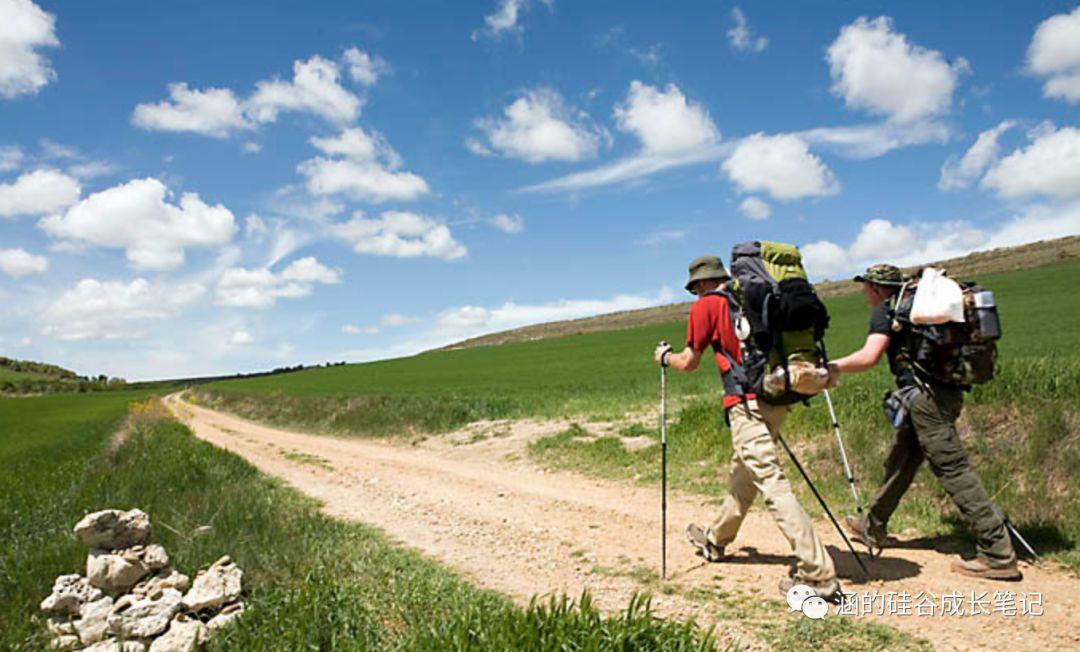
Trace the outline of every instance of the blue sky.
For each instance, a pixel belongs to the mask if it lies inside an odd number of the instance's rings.
[[[910,263],[1080,232],[1080,10],[1074,2],[1011,2],[973,10],[971,3],[567,2],[563,1],[399,2],[66,3],[0,0],[0,354],[62,363],[81,372],[147,378],[248,371],[288,364],[393,357],[496,329],[679,300],[686,263],[703,252],[726,256],[735,242],[766,238],[797,243],[814,278],[838,278],[875,261]]]

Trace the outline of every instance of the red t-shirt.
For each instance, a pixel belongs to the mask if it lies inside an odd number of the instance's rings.
[[[727,298],[717,295],[705,295],[697,300],[691,307],[688,320],[686,346],[698,351],[705,351],[710,345],[715,353],[716,364],[722,374],[728,371],[730,364],[721,352],[725,351],[737,362],[742,363],[742,356],[740,342],[732,326]],[[724,407],[729,408],[741,402],[743,396],[725,395],[723,401]],[[755,398],[754,394],[746,394],[745,399]]]

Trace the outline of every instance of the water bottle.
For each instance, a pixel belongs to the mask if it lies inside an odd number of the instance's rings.
[[[974,305],[976,316],[975,328],[978,338],[984,341],[998,340],[1001,336],[1001,329],[994,296],[991,291],[982,291],[974,294]]]

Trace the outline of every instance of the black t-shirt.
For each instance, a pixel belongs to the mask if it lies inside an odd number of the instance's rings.
[[[869,327],[869,334],[881,334],[890,337],[887,353],[890,369],[896,378],[898,387],[903,387],[915,384],[914,375],[910,368],[902,364],[898,364],[898,357],[902,351],[903,334],[894,331],[892,327],[893,319],[892,310],[890,306],[891,301],[885,301],[871,311]]]

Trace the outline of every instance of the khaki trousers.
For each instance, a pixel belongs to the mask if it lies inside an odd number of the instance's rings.
[[[758,494],[762,494],[766,505],[779,528],[788,541],[797,559],[796,578],[814,583],[832,581],[836,575],[833,562],[815,531],[808,515],[798,502],[779,462],[776,438],[788,408],[750,400],[728,409],[734,452],[730,469],[729,491],[719,516],[709,529],[708,538],[717,546],[726,546],[734,540],[747,513]]]

